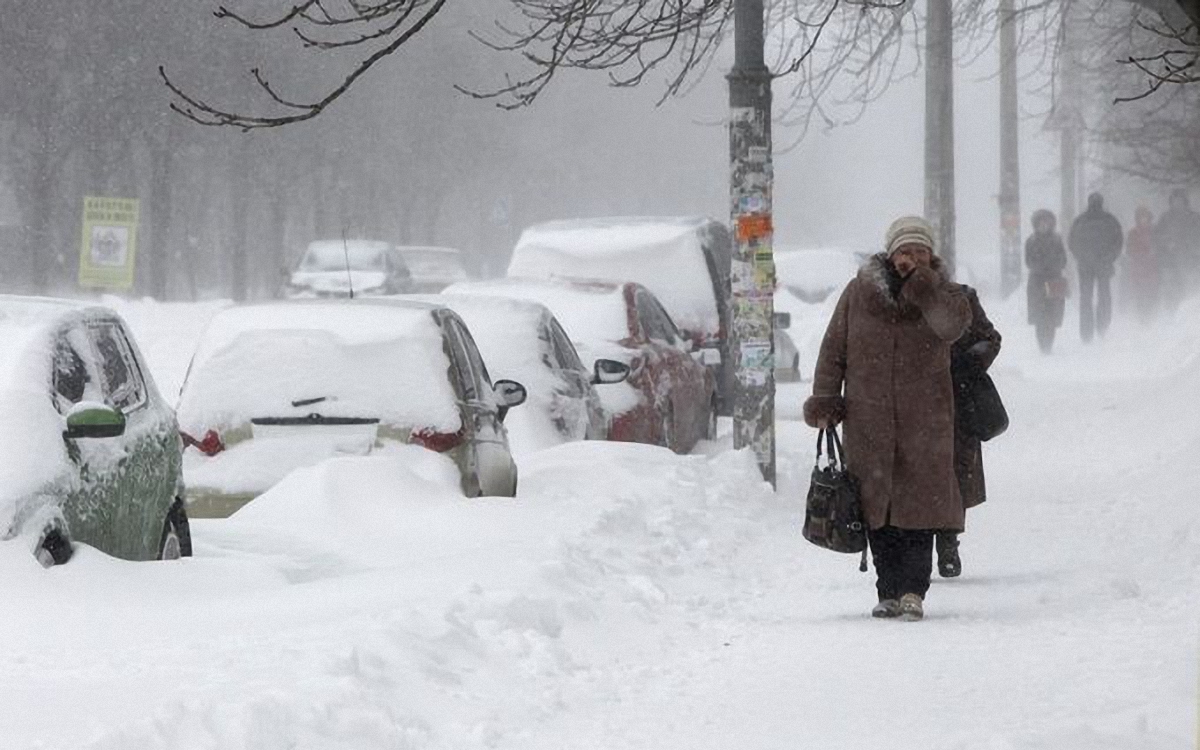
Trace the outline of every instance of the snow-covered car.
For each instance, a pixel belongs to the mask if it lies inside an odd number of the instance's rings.
[[[585,361],[610,358],[628,366],[630,371],[626,382],[599,390],[602,402],[612,416],[609,440],[663,445],[679,453],[690,451],[699,440],[716,436],[717,400],[713,371],[702,362],[709,350],[696,348],[692,341],[682,335],[655,296],[640,284],[560,278],[547,280],[511,278],[451,286],[446,293],[490,295],[537,301],[551,310]]]
[[[855,275],[868,254],[843,248],[806,248],[783,250],[775,254],[776,272],[779,286],[785,287],[794,297],[811,304],[820,303],[836,292],[840,292]]]
[[[515,246],[507,273],[509,277],[544,278],[567,277],[638,283],[651,291],[677,323],[681,335],[697,348],[710,351],[706,358],[718,386],[718,404],[721,414],[731,414],[732,368],[725,365],[733,360],[728,350],[730,275],[732,240],[725,224],[705,217],[619,217],[548,222],[526,228]]]
[[[777,382],[797,382],[801,380],[799,351],[788,332],[791,324],[791,315],[786,312],[775,312],[774,335],[774,356],[775,360],[774,375]]]
[[[468,278],[459,249],[429,246],[401,246],[397,248],[405,260],[411,274],[411,290],[415,293],[435,293],[454,283],[466,281]]]
[[[516,494],[517,474],[503,421],[508,410],[526,400],[525,387],[511,380],[492,381],[467,327],[455,313],[444,307],[407,300],[364,299],[354,300],[290,301],[226,309],[214,316],[201,338],[183,386],[177,410],[184,443],[184,472],[188,482],[188,508],[193,516],[226,517],[295,470],[338,455],[403,454],[394,447],[412,443],[448,456],[459,469],[462,491],[468,496]]]
[[[283,291],[283,297],[300,298],[369,296],[391,295],[409,292],[412,288],[411,272],[401,253],[391,243],[368,240],[337,240],[314,241],[309,244],[297,267],[292,273]]]
[[[609,417],[594,386],[621,383],[628,375],[628,368],[623,363],[612,360],[599,360],[586,367],[572,342],[549,309],[535,301],[461,293],[471,284],[455,287],[455,293],[416,298],[445,305],[456,312],[467,325],[487,365],[521,382],[528,391],[528,403],[506,423],[514,450],[519,455],[564,442],[584,439],[605,440],[609,433]]]
[[[6,344],[0,372],[0,413],[8,431],[0,464],[0,540],[23,539],[44,566],[68,561],[74,543],[84,543],[115,557],[131,560],[171,559],[191,554],[190,529],[182,501],[181,446],[174,413],[160,395],[122,318],[108,308],[52,299],[0,296],[0,337]]]

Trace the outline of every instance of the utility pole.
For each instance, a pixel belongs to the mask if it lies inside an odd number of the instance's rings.
[[[1001,226],[1000,290],[1005,299],[1019,287],[1022,275],[1020,185],[1019,130],[1017,48],[1014,0],[1000,0],[1000,158],[1001,164],[999,202]]]
[[[733,235],[731,278],[731,364],[735,369],[733,415],[735,448],[752,448],[766,481],[776,486],[774,350],[773,346],[775,269],[773,256],[771,102],[771,74],[765,63],[763,0],[735,0],[734,13],[735,63],[728,77],[730,101],[731,212]]]
[[[955,179],[954,156],[953,67],[953,0],[928,0],[927,11],[925,84],[925,215],[934,227],[936,251],[953,275],[956,263],[955,250]]]

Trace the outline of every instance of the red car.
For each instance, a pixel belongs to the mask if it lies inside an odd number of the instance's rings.
[[[681,334],[656,297],[640,284],[559,278],[550,280],[510,278],[493,281],[456,284],[445,291],[449,293],[490,295],[537,301],[551,310],[577,348],[585,364],[602,359],[615,359],[630,366],[627,382],[600,389],[602,402],[612,417],[609,440],[658,444],[680,453],[690,451],[699,440],[716,437],[717,395],[711,366],[715,350],[698,348]]]

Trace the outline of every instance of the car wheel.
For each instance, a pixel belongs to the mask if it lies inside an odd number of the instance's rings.
[[[173,560],[192,556],[192,543],[190,533],[190,526],[182,499],[176,498],[165,518],[158,553],[158,560]]]
[[[69,561],[73,552],[70,542],[64,531],[59,525],[55,524],[45,530],[42,538],[35,551],[35,557],[42,566],[47,568],[57,565],[62,565]]]

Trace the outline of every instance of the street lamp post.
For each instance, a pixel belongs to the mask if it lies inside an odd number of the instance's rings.
[[[771,73],[766,66],[763,0],[735,0],[734,13],[735,63],[728,77],[730,102],[731,213],[733,234],[733,249],[731,273],[731,344],[729,350],[735,374],[733,399],[734,447],[753,449],[765,480],[776,485],[774,348],[773,344],[775,269],[773,254],[771,113]]]

